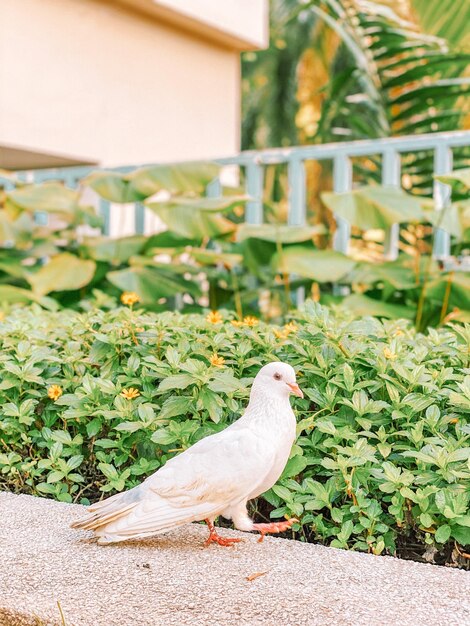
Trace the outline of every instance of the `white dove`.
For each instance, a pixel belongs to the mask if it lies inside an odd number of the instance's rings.
[[[179,455],[170,460],[142,483],[126,492],[118,494],[88,507],[89,515],[73,523],[71,527],[95,531],[99,543],[104,544],[151,536],[191,522],[206,520],[210,533],[205,545],[215,542],[223,546],[231,545],[241,539],[225,538],[217,534],[214,521],[219,515],[232,520],[236,528],[245,531],[260,531],[262,541],[265,534],[282,532],[291,527],[296,519],[273,523],[255,523],[249,518],[246,507],[247,501],[260,495],[272,487],[280,476],[286,464],[296,436],[296,420],[289,401],[289,394],[304,397],[297,383],[294,370],[290,365],[280,362],[273,362],[261,368],[253,382],[248,406],[243,416],[224,430],[202,439]]]

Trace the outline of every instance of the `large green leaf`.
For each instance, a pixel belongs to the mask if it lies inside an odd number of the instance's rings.
[[[189,162],[187,163],[149,166],[137,169],[129,174],[121,174],[117,172],[95,172],[89,175],[83,182],[92,188],[102,197],[112,202],[123,203],[139,202],[162,190],[168,191],[173,195],[189,194],[198,195],[204,194],[207,186],[219,174],[220,166],[211,162]]]
[[[200,289],[193,283],[186,280],[171,270],[171,266],[166,270],[160,267],[156,268],[144,266],[137,266],[126,269],[112,272],[108,272],[107,277],[109,281],[123,291],[132,291],[138,294],[143,304],[155,304],[158,299],[162,297],[171,297],[179,293],[189,293],[193,295],[198,295]]]
[[[6,242],[11,241],[15,239],[15,231],[14,227],[13,222],[7,211],[4,209],[0,209],[0,245]]]
[[[401,318],[412,319],[415,314],[414,308],[384,302],[359,294],[353,294],[346,297],[342,302],[342,306],[347,310],[352,312],[358,316],[373,316],[390,318],[395,319]]]
[[[145,248],[146,253],[154,248],[158,250],[182,248],[193,245],[195,243],[194,239],[186,237],[182,237],[170,231],[165,231],[152,235],[147,238],[147,242]]]
[[[140,235],[126,237],[117,239],[112,239],[108,237],[90,237],[85,239],[81,248],[90,258],[100,261],[105,261],[116,264],[127,262],[130,257],[139,254],[146,244],[148,238]]]
[[[222,252],[200,248],[191,248],[187,250],[194,259],[203,265],[213,265],[222,264],[229,267],[233,267],[241,264],[243,260],[243,254]]]
[[[400,259],[392,262],[374,263],[370,263],[362,262],[357,265],[351,276],[351,282],[369,285],[384,282],[388,282],[396,289],[409,289],[416,288],[416,279],[414,267],[409,263],[410,267]],[[411,260],[407,258],[408,262]]]
[[[447,232],[453,236],[459,241],[470,241],[470,200],[458,203],[452,204],[443,211],[434,211],[426,212],[426,217],[429,222]]]
[[[57,302],[50,298],[46,297],[40,297],[31,291],[17,287],[8,285],[0,285],[0,302],[19,303],[28,303],[35,302],[50,310],[57,310]]]
[[[328,282],[335,282],[339,281],[347,275],[355,266],[355,261],[340,253],[332,250],[315,250],[307,249],[301,246],[295,246],[284,249],[282,254],[276,254],[273,260],[273,262],[278,271],[294,274],[317,281],[321,283]]]
[[[216,199],[199,199],[178,198],[171,202],[152,202],[146,203],[147,207],[157,214],[170,230],[180,236],[195,239],[215,238],[233,232],[236,228],[235,224],[221,215],[220,211],[227,210],[240,203],[239,199],[232,200],[228,198]]]
[[[435,176],[436,179],[446,184],[450,185],[458,191],[460,191],[463,189],[470,193],[470,168],[462,168],[464,169],[455,170],[449,174],[443,175],[439,175]]]
[[[145,202],[146,206],[158,214],[162,210],[175,211],[180,210],[209,213],[215,213],[226,212],[245,203],[250,198],[247,196],[229,196],[220,198],[200,197],[196,198],[176,197],[169,201],[153,202]]]
[[[449,306],[465,310],[470,310],[470,274],[462,272],[455,272],[454,274],[446,276],[442,276],[429,284],[426,290],[426,297],[434,300],[438,302],[443,302],[446,297],[448,297]],[[451,284],[450,292],[448,292],[449,281]]]
[[[240,225],[237,231],[237,241],[241,242],[247,239],[252,238],[275,243],[277,242],[287,244],[304,242],[310,240],[316,235],[327,233],[324,225],[306,226],[293,226],[282,224],[266,224],[256,225],[244,223]]]
[[[55,256],[45,265],[35,272],[28,275],[27,279],[36,295],[42,296],[55,291],[63,291],[76,290],[81,288],[88,284],[92,279],[95,272],[96,266],[95,262],[91,260],[83,260],[72,254],[68,253],[63,253]]]
[[[78,206],[79,192],[66,187],[58,183],[44,183],[35,185],[29,185],[17,188],[7,193],[5,206],[13,215],[17,215],[23,210],[31,212],[46,212],[62,214],[62,216],[73,216],[78,210]]]
[[[363,230],[374,229],[388,229],[392,224],[399,223],[422,222],[424,218],[422,201],[415,197],[410,195],[399,189],[382,186],[365,186],[353,191],[344,193],[324,192],[321,197],[327,207],[335,214],[346,220],[351,224]]]
[[[28,269],[22,262],[26,256],[25,254],[16,250],[0,250],[0,271],[16,278],[24,278],[27,273]]]
[[[137,191],[125,175],[116,172],[98,171],[91,174],[83,180],[83,184],[87,185],[91,188],[103,198],[111,202],[122,203],[128,203],[139,202],[145,199],[147,196]]]
[[[470,4],[469,0],[411,0],[411,4],[420,24],[425,32],[447,39],[452,46],[458,49],[470,50]]]
[[[220,170],[220,166],[213,162],[207,162],[200,161],[196,162],[191,162],[161,165],[146,167],[136,170],[129,175],[133,188],[147,197],[156,193],[164,189],[173,195],[188,194],[194,194],[201,195],[205,193],[206,188],[212,180],[216,178]]]

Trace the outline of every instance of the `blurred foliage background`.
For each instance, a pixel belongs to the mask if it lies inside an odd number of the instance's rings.
[[[242,148],[246,149],[346,141],[470,128],[470,37],[467,26],[470,21],[470,5],[467,0],[384,0],[380,2],[365,0],[271,0],[271,36],[269,48],[265,51],[244,53],[243,62],[243,107]],[[402,186],[413,193],[428,196],[432,193],[433,154],[429,150],[402,155]],[[311,161],[307,165],[308,201],[310,210],[318,221],[325,221],[326,214],[318,193],[331,187],[331,164]],[[380,182],[380,160],[368,158],[355,160],[355,177],[358,182]],[[285,175],[274,166],[266,178],[266,197],[280,198],[287,183]],[[470,150],[465,148],[454,151],[454,168],[467,167],[470,162]]]
[[[366,0],[271,0],[271,41],[266,51],[244,53],[243,62],[243,120],[242,149],[317,143],[470,128],[469,72],[470,58],[470,5],[467,0],[388,0],[377,2]]]

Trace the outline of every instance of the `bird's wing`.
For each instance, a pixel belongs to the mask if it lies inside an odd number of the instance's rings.
[[[274,459],[274,453],[260,437],[247,428],[236,428],[230,427],[224,431],[201,440],[182,454],[173,458],[159,471],[147,479],[146,483],[149,490],[168,500],[174,507],[184,507],[201,502],[226,503],[241,500],[252,491],[254,486],[263,479],[270,469]]]
[[[77,523],[76,527],[92,529],[114,541],[161,532],[178,525],[218,515],[232,503],[246,500],[248,496],[265,477],[270,470],[276,455],[263,440],[249,429],[235,424],[226,430],[201,440],[184,452],[168,461],[165,466],[148,478],[138,487],[117,498],[111,507],[99,507],[89,524]]]

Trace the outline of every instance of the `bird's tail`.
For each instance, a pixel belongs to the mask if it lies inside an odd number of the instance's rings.
[[[77,520],[71,524],[72,528],[87,530],[96,530],[103,526],[115,521],[129,513],[140,501],[139,486],[126,492],[117,494],[103,501],[95,503],[87,508],[87,515]]]

